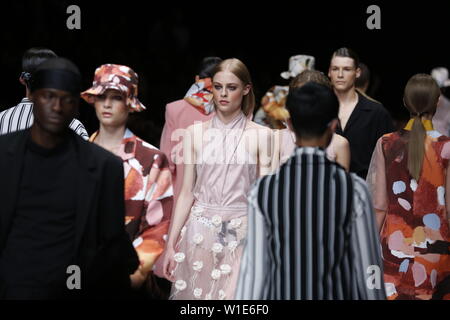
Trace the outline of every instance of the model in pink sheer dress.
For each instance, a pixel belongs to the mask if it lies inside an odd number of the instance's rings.
[[[247,229],[247,195],[253,182],[261,175],[271,172],[272,160],[270,153],[272,141],[272,131],[253,122],[249,119],[254,103],[248,72],[245,66],[237,59],[223,60],[214,73],[213,82],[213,90],[216,113],[212,119],[206,122],[195,124],[188,128],[190,139],[184,139],[185,170],[183,182],[170,229],[164,261],[164,270],[167,278],[173,282],[170,299],[233,299],[237,281],[241,257]]]

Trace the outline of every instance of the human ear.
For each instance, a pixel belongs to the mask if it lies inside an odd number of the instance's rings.
[[[21,77],[19,77],[19,81],[22,85],[27,86],[26,81]]]
[[[361,75],[361,68],[358,67],[356,70],[356,78],[359,78]]]
[[[248,94],[252,86],[249,84],[248,84],[244,87],[243,94],[244,96]]]

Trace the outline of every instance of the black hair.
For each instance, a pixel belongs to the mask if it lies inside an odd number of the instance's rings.
[[[339,102],[337,97],[332,89],[324,85],[312,82],[309,82],[299,88],[295,88],[290,91],[287,98],[286,106],[290,114],[293,128],[297,136],[305,138],[319,137],[323,135],[327,128],[330,122],[338,117]]]
[[[58,57],[52,50],[46,48],[40,47],[35,47],[27,50],[24,54],[22,58],[22,71],[32,74],[41,63],[50,58]]]
[[[23,54],[22,59],[22,72],[20,77],[24,80],[27,86],[29,86],[32,75],[40,64],[48,59],[58,57],[52,50],[46,48],[40,47],[34,47],[29,49]]]
[[[370,79],[370,71],[368,67],[364,63],[360,62],[359,64],[359,68],[361,69],[360,77],[355,79],[357,80],[355,82],[355,87],[360,88],[364,87],[365,85],[369,83]]]
[[[337,57],[346,57],[350,58],[354,60],[354,66],[357,67],[359,66],[359,58],[357,54],[351,49],[345,47],[337,49],[334,53],[333,52],[332,58]]]
[[[39,65],[36,69],[30,81],[30,91],[32,92],[40,88],[53,88],[68,91],[75,95],[79,94],[81,87],[81,75],[77,66],[72,62],[65,58],[59,57],[57,58],[50,58]],[[51,87],[44,87],[48,85]]]
[[[79,70],[77,66],[72,62],[65,58],[60,57],[56,58],[52,58],[47,60],[42,63],[36,68],[35,73],[39,72],[41,70],[62,70],[71,72],[79,76],[81,75]]]
[[[211,78],[213,75],[214,68],[223,60],[219,57],[205,57],[202,61],[198,69],[198,71],[197,75],[198,75],[200,79],[209,78]]]

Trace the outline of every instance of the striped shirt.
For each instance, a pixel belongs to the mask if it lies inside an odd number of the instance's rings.
[[[33,113],[33,103],[27,98],[23,98],[21,102],[16,106],[8,109],[0,113],[0,135],[2,135],[13,132],[21,130],[27,129],[32,126],[34,118]],[[88,140],[89,136],[85,128],[81,122],[77,119],[73,119],[70,124],[69,127],[84,139]]]
[[[365,182],[354,174],[349,174],[337,164],[328,160],[324,151],[318,148],[305,147],[296,149],[292,157],[272,175],[263,177],[256,182],[249,195],[248,230],[247,241],[242,260],[236,295],[236,299],[257,300],[263,299],[276,300],[322,300],[363,299],[368,300],[385,299],[381,254],[371,199]]]

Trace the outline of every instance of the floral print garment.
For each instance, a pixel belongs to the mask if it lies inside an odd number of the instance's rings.
[[[285,106],[286,101],[289,91],[289,86],[273,86],[264,96],[261,101],[261,106],[256,115],[255,116],[255,122],[273,129],[282,129],[286,127],[283,122],[290,117],[289,113]]]
[[[166,156],[155,147],[139,138],[127,129],[118,152],[123,161],[125,182],[125,202],[126,214],[125,219],[126,229],[140,258],[144,263],[144,269],[148,271],[152,269],[156,261],[164,249],[170,221],[170,217],[173,204],[173,192],[170,173]],[[90,141],[94,141],[97,133],[90,137]]]
[[[214,111],[214,105],[212,100],[213,96],[212,91],[212,82],[211,78],[205,78],[199,80],[192,85],[186,94],[184,100],[190,104],[203,114],[207,115]]]
[[[408,131],[403,130],[395,133],[388,134],[379,139],[371,163],[367,181],[371,189],[375,208],[386,212],[385,221],[380,234],[384,267],[384,276],[387,294],[389,299],[450,299],[450,236],[446,208],[449,203],[449,194],[446,190],[450,185],[448,181],[447,169],[450,156],[450,138],[441,135],[436,131],[428,131],[425,141],[425,155],[419,182],[412,178],[407,168],[408,155],[407,144]]]

